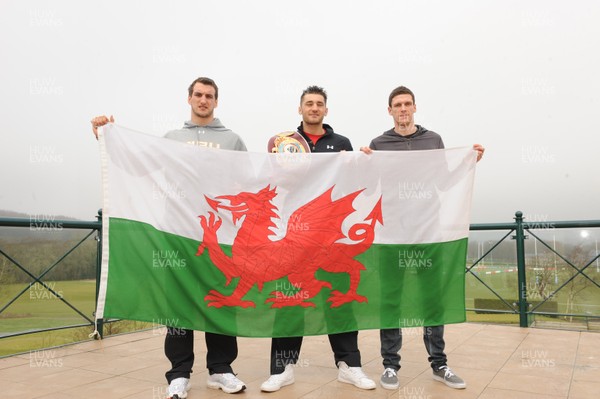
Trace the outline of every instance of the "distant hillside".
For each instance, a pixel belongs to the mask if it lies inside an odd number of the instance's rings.
[[[7,218],[12,218],[25,219],[30,221],[29,226],[23,227],[4,227],[0,226],[0,243],[5,242],[45,241],[56,241],[75,240],[87,233],[90,230],[63,229],[60,223],[56,227],[45,222],[46,219],[55,222],[63,220],[73,221],[78,219],[61,215],[41,214],[28,214],[19,212],[4,210],[0,210],[0,217]]]
[[[12,211],[0,209],[0,217],[15,218],[25,218],[23,219],[49,217],[55,220],[79,220],[79,219],[71,217],[61,215],[39,214],[30,214]]]

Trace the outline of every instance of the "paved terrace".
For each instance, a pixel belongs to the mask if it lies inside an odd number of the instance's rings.
[[[419,329],[405,329],[405,334],[399,390],[391,391],[378,388],[372,391],[363,391],[338,381],[327,336],[306,337],[296,370],[296,383],[275,393],[260,393],[260,385],[268,376],[269,339],[239,338],[239,356],[233,368],[247,385],[247,390],[234,396],[206,388],[205,347],[203,333],[196,333],[196,365],[188,398],[245,398],[286,398],[320,399],[337,398],[404,398],[408,399],[469,398],[535,399],[540,398],[600,398],[600,333],[540,329],[464,323],[445,327],[450,367],[467,382],[466,390],[454,390],[432,379]],[[0,398],[144,398],[157,399],[164,398],[166,391],[164,373],[169,365],[163,353],[164,328],[155,330],[109,337],[101,341],[93,341],[0,359]],[[379,353],[378,331],[362,331],[359,336],[364,371],[377,381],[382,369]]]

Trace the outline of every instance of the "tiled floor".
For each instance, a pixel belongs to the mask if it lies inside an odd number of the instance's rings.
[[[268,376],[270,339],[239,338],[239,356],[233,366],[237,374],[247,385],[247,390],[236,396],[242,398],[301,398],[308,399],[349,398],[390,398],[423,399],[446,398],[519,398],[600,398],[600,333],[551,330],[465,323],[447,326],[445,334],[450,367],[468,383],[465,390],[454,390],[432,379],[419,329],[404,329],[404,346],[402,350],[401,388],[395,392],[379,388],[369,392],[336,381],[337,374],[327,337],[323,336],[305,338],[299,362],[295,369],[296,383],[274,393],[260,393],[260,385]],[[139,398],[162,399],[166,393],[164,374],[169,365],[163,353],[164,328],[150,331],[111,337],[101,341],[92,341],[57,349],[52,349],[0,359],[0,398]],[[188,398],[233,398],[228,394],[206,388],[205,347],[203,333],[196,333],[196,365]],[[379,331],[361,331],[358,337],[365,372],[377,381],[382,370],[379,352]]]

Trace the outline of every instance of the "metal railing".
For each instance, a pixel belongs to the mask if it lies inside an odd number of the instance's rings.
[[[66,229],[85,230],[90,230],[86,235],[49,266],[40,274],[36,276],[29,269],[7,253],[0,246],[0,255],[6,259],[15,267],[28,276],[31,280],[24,288],[5,304],[0,304],[0,318],[5,310],[14,303],[36,283],[43,287],[83,319],[83,323],[55,327],[31,329],[19,332],[2,334],[1,339],[36,333],[91,326],[95,326],[94,315],[87,315],[66,299],[50,285],[46,283],[43,279],[91,236],[96,232],[96,273],[95,277],[96,283],[95,298],[97,303],[99,289],[102,246],[102,219],[100,210],[96,221],[50,220],[15,218],[0,218],[0,227],[8,227],[31,228],[39,229],[41,225],[47,231],[62,231]],[[102,330],[102,320],[98,320],[98,326],[100,334]]]
[[[600,289],[600,285],[586,274],[586,269],[600,257],[598,253],[588,262],[583,267],[579,267],[551,247],[532,231],[539,227],[539,223],[529,223],[525,221],[521,212],[516,212],[513,223],[471,224],[470,231],[507,231],[507,233],[469,266],[466,269],[467,275],[472,275],[476,279],[494,295],[503,302],[508,310],[502,310],[467,308],[468,311],[484,310],[489,313],[506,313],[519,315],[519,324],[523,327],[530,327],[532,315],[581,316],[596,318],[600,318],[600,315],[557,313],[542,312],[539,307],[578,276],[583,276],[592,282],[596,289]],[[36,276],[23,265],[0,248],[0,254],[31,279],[31,283],[0,308],[0,315],[24,293],[33,284],[38,283],[54,295],[85,321],[81,324],[37,329],[1,335],[0,339],[22,335],[78,327],[95,326],[98,333],[102,338],[104,320],[95,320],[84,313],[58,293],[49,285],[44,282],[44,277],[57,266],[87,239],[96,232],[96,303],[98,296],[102,247],[102,226],[101,211],[96,221],[45,220],[41,222],[48,227],[56,226],[62,229],[76,229],[91,230],[88,234],[40,274]],[[528,233],[550,250],[576,271],[572,276],[543,301],[533,307],[528,303],[525,246],[526,233]],[[518,303],[512,304],[500,295],[488,284],[474,272],[474,268],[498,246],[509,238],[515,240],[515,246],[518,274]],[[600,228],[600,219],[589,221],[575,221],[549,222],[555,229],[568,228]],[[31,227],[31,220],[15,218],[0,218],[0,227]]]
[[[588,314],[549,312],[540,311],[540,307],[580,275],[589,280],[596,289],[600,289],[600,285],[585,272],[588,267],[600,258],[600,254],[596,250],[595,254],[583,267],[579,267],[563,255],[559,253],[539,236],[535,234],[534,230],[549,226],[555,229],[580,228],[600,228],[600,220],[543,222],[544,227],[538,222],[525,222],[522,212],[517,211],[513,223],[479,224],[471,224],[470,231],[507,231],[507,233],[466,269],[466,273],[471,275],[482,284],[506,306],[509,310],[496,310],[472,308],[467,308],[468,311],[484,311],[490,313],[499,313],[518,314],[520,327],[527,327],[531,325],[532,315],[539,315],[579,317],[600,319],[600,314]],[[524,233],[528,233],[536,240],[576,271],[564,282],[541,301],[534,306],[528,302],[528,298],[525,249],[525,240],[529,237]],[[511,304],[475,273],[472,270],[497,247],[509,237],[515,241],[518,279],[518,300],[517,304]]]

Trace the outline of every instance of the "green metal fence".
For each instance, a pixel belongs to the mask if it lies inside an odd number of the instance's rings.
[[[576,317],[600,319],[600,312],[588,313],[571,313],[542,311],[543,305],[556,296],[562,290],[579,276],[588,280],[590,287],[600,296],[600,289],[598,273],[593,277],[587,273],[590,266],[600,258],[597,247],[592,256],[584,261],[582,266],[579,266],[558,251],[540,236],[539,231],[570,229],[591,229],[600,227],[600,220],[568,221],[534,221],[530,222],[526,221],[521,212],[516,212],[514,222],[510,223],[482,224],[473,224],[469,227],[472,232],[483,231],[503,231],[503,236],[471,264],[467,266],[466,273],[472,276],[504,304],[504,309],[498,310],[473,307],[466,310],[478,312],[514,314],[519,316],[519,326],[524,327],[530,327],[533,315],[543,315],[555,317]],[[525,243],[528,238],[533,239],[557,257],[572,270],[571,275],[560,285],[535,304],[529,302],[527,279],[528,264],[526,258]],[[498,292],[474,272],[475,267],[487,257],[502,243],[508,240],[514,240],[518,281],[518,299],[516,303],[511,303],[507,298],[503,298]]]
[[[0,218],[0,227],[13,227],[34,230],[43,230],[51,232],[70,230],[83,230],[86,234],[56,260],[44,268],[42,272],[37,275],[31,271],[31,267],[14,258],[0,245],[0,259],[5,259],[15,268],[29,279],[29,283],[13,297],[5,303],[0,303],[0,320],[8,308],[21,298],[30,290],[38,284],[50,293],[52,297],[60,301],[79,317],[82,323],[64,325],[45,328],[29,328],[25,330],[8,333],[0,331],[0,339],[51,331],[90,326],[95,326],[94,314],[87,313],[66,299],[62,293],[44,279],[87,240],[96,239],[95,274],[96,287],[95,294],[96,301],[98,296],[100,276],[101,251],[102,241],[101,237],[102,231],[101,213],[99,212],[96,221],[53,220],[34,218],[27,219],[21,218]],[[102,330],[102,320],[98,320],[98,326],[100,333]],[[4,284],[0,276],[0,291]]]

